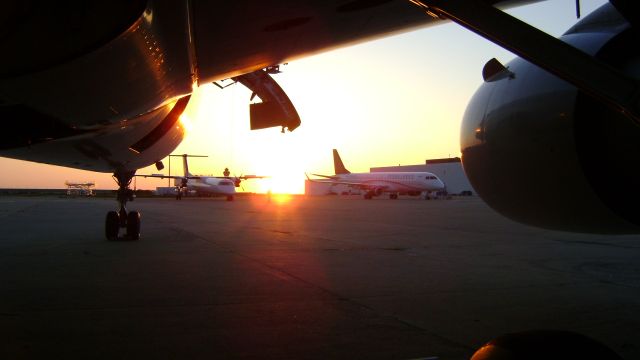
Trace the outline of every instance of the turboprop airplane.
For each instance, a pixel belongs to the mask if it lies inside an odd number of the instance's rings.
[[[341,184],[356,188],[363,190],[365,199],[371,199],[375,196],[379,196],[384,193],[388,193],[390,199],[397,199],[399,195],[404,195],[417,196],[424,194],[425,199],[431,199],[434,192],[442,191],[446,189],[445,185],[435,174],[428,172],[395,172],[351,173],[344,165],[337,150],[333,148],[333,155],[335,175],[331,175],[311,174],[325,178],[327,178],[322,180],[312,179],[307,176],[308,181],[335,184]]]
[[[193,192],[198,196],[225,196],[227,201],[233,201],[236,193],[236,188],[241,186],[241,181],[251,179],[258,179],[265,178],[265,176],[249,175],[235,176],[231,177],[228,168],[225,169],[222,177],[214,176],[194,175],[190,173],[188,166],[188,157],[207,157],[202,155],[193,155],[184,154],[180,155],[169,155],[173,157],[176,156],[182,157],[183,161],[184,176],[178,176],[165,175],[161,174],[137,175],[134,176],[157,178],[163,179],[168,178],[176,180],[176,199],[181,200],[183,196]]]
[[[39,2],[7,7],[1,21],[3,52],[12,55],[0,58],[0,117],[4,126],[0,138],[0,156],[115,174],[119,210],[108,212],[104,227],[108,239],[115,239],[123,227],[129,239],[139,238],[140,213],[126,210],[126,203],[133,199],[129,185],[137,169],[156,164],[177,147],[185,134],[178,120],[189,102],[193,87],[230,78],[250,88],[263,102],[251,105],[250,128],[255,129],[276,126],[293,131],[301,122],[290,100],[272,77],[278,64],[334,48],[452,20],[524,58],[505,65],[489,60],[482,71],[485,82],[467,108],[461,130],[462,163],[475,190],[490,206],[510,218],[533,225],[563,230],[614,233],[640,233],[639,193],[627,190],[635,187],[638,171],[631,165],[640,156],[640,91],[637,47],[640,22],[636,2],[629,0],[612,0],[587,16],[557,39],[501,11],[505,8],[533,2],[528,0],[434,0],[254,1],[239,7],[235,2],[142,0],[120,2],[86,1],[80,6],[75,2]]]

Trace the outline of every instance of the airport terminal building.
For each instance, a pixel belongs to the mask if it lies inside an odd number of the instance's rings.
[[[445,183],[448,193],[454,195],[473,195],[475,193],[463,170],[461,160],[458,156],[453,158],[431,159],[425,161],[425,164],[374,167],[370,168],[370,172],[430,172],[436,175]],[[305,194],[310,195],[349,194],[359,194],[358,189],[351,189],[347,186],[343,185],[335,185],[313,182],[305,180]]]

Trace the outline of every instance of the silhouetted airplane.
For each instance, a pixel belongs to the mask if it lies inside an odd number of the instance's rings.
[[[172,156],[179,156],[183,158],[183,162],[184,176],[175,176],[159,174],[142,174],[137,176],[148,178],[148,177],[164,179],[169,178],[179,181],[176,186],[177,190],[176,197],[179,201],[185,195],[190,192],[194,192],[200,196],[206,195],[209,196],[222,196],[226,197],[227,201],[233,201],[236,192],[236,188],[240,187],[241,181],[251,179],[258,179],[265,178],[265,176],[249,175],[235,176],[231,177],[227,167],[224,172],[225,176],[214,176],[192,175],[189,171],[187,158],[195,156],[202,157],[199,155],[192,155],[185,154],[181,155],[169,155]]]

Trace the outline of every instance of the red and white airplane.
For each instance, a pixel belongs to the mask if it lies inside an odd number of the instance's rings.
[[[390,199],[397,199],[399,195],[403,195],[418,196],[424,194],[425,199],[431,199],[433,194],[445,190],[446,186],[435,174],[428,172],[380,172],[358,173],[351,173],[344,165],[337,150],[333,148],[333,155],[335,175],[329,175],[313,174],[327,179],[318,180],[307,177],[309,181],[316,182],[334,184],[340,184],[363,190],[365,199],[371,199],[375,196],[379,196],[385,193],[389,194]]]

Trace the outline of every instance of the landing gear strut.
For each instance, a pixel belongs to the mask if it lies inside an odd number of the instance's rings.
[[[134,197],[133,191],[129,187],[135,171],[120,172],[116,171],[113,176],[119,187],[117,194],[117,200],[120,206],[119,211],[111,211],[107,213],[105,224],[105,233],[108,240],[117,240],[120,228],[126,228],[126,234],[125,239],[134,240],[138,240],[140,236],[140,213],[136,211],[127,212],[126,207],[127,201],[133,201]]]

